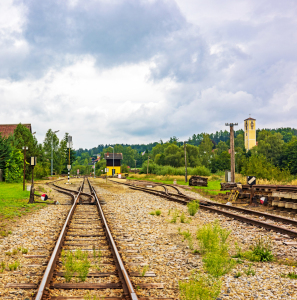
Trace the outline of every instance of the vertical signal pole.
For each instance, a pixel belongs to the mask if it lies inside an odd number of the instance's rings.
[[[70,171],[71,167],[70,160],[70,150],[72,146],[72,136],[68,135],[68,140],[69,156],[69,163],[67,167],[68,171],[68,185],[70,182],[69,183],[70,176]]]
[[[230,145],[231,167],[231,182],[235,182],[235,160],[234,143],[234,129],[233,127],[238,125],[238,123],[225,123],[226,126],[230,126]]]
[[[186,150],[186,142],[184,142],[184,148],[185,162],[185,181],[187,184],[187,165]]]

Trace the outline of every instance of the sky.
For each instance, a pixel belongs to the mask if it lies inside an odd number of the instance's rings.
[[[39,143],[43,142],[47,129],[59,130],[57,135],[61,140],[66,132],[73,136],[73,148],[91,148],[101,144],[127,143],[132,144],[166,141],[175,135],[182,141],[197,133],[205,132],[209,133],[227,129],[225,123],[238,122],[236,129],[243,128],[243,121],[250,116],[257,120],[257,128],[297,127],[297,1],[292,0],[124,0],[0,0],[0,124],[31,123]]]

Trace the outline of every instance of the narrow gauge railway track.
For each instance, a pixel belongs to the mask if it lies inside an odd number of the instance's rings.
[[[73,200],[73,204],[69,212],[49,261],[36,295],[35,300],[48,299],[65,300],[84,299],[84,297],[70,296],[52,296],[62,290],[74,290],[78,289],[86,292],[89,290],[101,290],[108,289],[109,292],[114,289],[118,291],[122,290],[121,296],[103,297],[104,299],[115,300],[127,299],[138,300],[146,300],[154,298],[148,298],[138,297],[135,291],[129,275],[133,277],[156,276],[151,271],[144,274],[137,272],[132,272],[128,273],[124,265],[114,239],[110,230],[99,200],[95,190],[87,178],[89,189],[91,193],[84,192],[84,179],[82,184],[78,190],[67,189],[52,183],[60,192],[65,193],[71,196]],[[90,255],[95,250],[101,250],[104,261],[99,265],[108,270],[103,272],[91,272],[86,276],[93,279],[98,278],[113,278],[113,282],[85,282],[81,283],[73,282],[62,282],[59,278],[63,277],[66,272],[60,272],[61,262],[61,254],[62,250],[75,251],[72,247],[84,247],[89,249],[80,249]],[[138,283],[136,288],[163,288],[163,284],[155,283]],[[118,239],[121,241],[131,241],[125,234],[123,239]],[[161,300],[173,300],[170,298],[155,298]],[[114,276],[118,279],[116,283]],[[74,273],[74,278],[78,275]],[[92,245],[92,249],[88,248]]]
[[[290,236],[292,238],[297,238],[297,231],[292,230],[287,228],[272,224],[245,216],[240,214],[254,215],[258,217],[263,217],[266,219],[273,220],[274,222],[286,224],[293,225],[297,227],[297,221],[295,220],[256,211],[237,207],[230,206],[214,202],[204,200],[200,202],[200,208],[214,213],[221,214],[245,223],[260,227]],[[196,199],[188,196],[179,192],[178,194],[170,193],[168,191],[159,191],[137,186],[127,183],[110,180],[111,182],[126,185],[130,188],[136,190],[141,191],[165,198],[170,201],[174,201],[185,205],[190,202],[196,200]],[[172,187],[171,185],[168,186]]]
[[[81,289],[85,290],[96,289],[123,289],[123,297],[112,297],[112,299],[139,299],[136,294],[130,279],[122,261],[110,231],[99,200],[93,187],[89,184],[92,194],[83,193],[85,179],[78,191],[71,190],[59,187],[64,192],[70,195],[76,194],[73,203],[60,234],[40,284],[35,298],[36,300],[47,299],[67,299],[67,297],[52,297],[50,292],[54,289]],[[116,274],[120,280],[116,282],[93,283],[89,282],[85,283],[66,283],[57,281],[57,277],[61,277],[65,274],[56,270],[60,265],[60,257],[62,249],[72,251],[71,247],[87,247],[89,243],[94,247],[98,247],[98,242],[102,252],[102,256],[107,262],[101,264],[116,269],[111,272],[100,272],[90,273],[86,276],[95,278],[104,277],[109,277]],[[83,205],[79,206],[81,196],[88,196],[92,199],[88,203],[96,205]],[[92,249],[81,249],[91,254]],[[72,242],[79,242],[82,244],[75,244]],[[96,240],[92,238],[101,238]],[[80,204],[86,204],[86,200],[85,202]],[[73,297],[68,298],[73,300]]]

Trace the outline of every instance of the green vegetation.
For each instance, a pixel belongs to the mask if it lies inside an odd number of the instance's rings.
[[[197,236],[200,248],[200,252],[203,256],[204,267],[207,272],[213,276],[217,278],[229,272],[234,266],[236,262],[232,260],[228,253],[229,247],[227,240],[231,232],[227,230],[222,228],[217,220],[213,223],[206,224],[199,228],[198,227]]]
[[[187,205],[189,214],[192,216],[194,216],[197,212],[199,208],[199,201],[197,200],[196,200],[189,202]]]
[[[287,274],[283,274],[280,276],[285,278],[287,278],[285,277],[292,279],[297,279],[297,274],[294,272],[290,272]]]
[[[215,278],[210,275],[207,275],[198,273],[196,274],[192,274],[191,278],[187,281],[179,281],[180,299],[183,300],[191,300],[195,299],[204,300],[211,300],[215,299],[219,296],[221,287],[221,281]]]
[[[66,282],[70,282],[76,271],[78,274],[78,278],[83,282],[85,281],[88,274],[89,273],[90,263],[88,260],[88,253],[80,250],[78,250],[74,252],[70,251],[67,251],[62,253],[62,262],[65,269],[64,274],[64,275]]]
[[[12,271],[17,270],[17,269],[20,265],[19,261],[15,261],[14,263],[8,264],[8,267],[10,271]]]
[[[248,277],[250,275],[254,276],[255,274],[255,270],[252,269],[252,265],[250,264],[248,268],[245,272],[245,273]]]
[[[255,262],[263,262],[272,261],[274,260],[274,256],[272,252],[271,244],[268,238],[260,238],[256,240],[254,244],[250,246],[250,250],[243,252],[242,253],[241,248],[236,245],[237,251],[237,253],[232,257],[237,258],[246,259]]]
[[[142,270],[141,276],[144,277],[149,268],[149,266],[147,265],[145,265]]]
[[[160,216],[162,212],[160,212],[162,211],[158,209],[154,211],[152,211],[148,214],[153,215]]]
[[[1,261],[0,268],[0,272],[3,273],[4,269],[5,271],[6,265],[4,261],[3,261]]]
[[[177,209],[175,209],[173,213],[172,220],[171,218],[170,223],[176,223],[177,221],[178,216],[179,218],[179,213]]]
[[[189,248],[190,250],[194,250],[193,241],[191,233],[190,234],[189,230],[183,231],[182,232],[179,226],[178,231],[178,233],[183,236],[183,241],[187,240],[188,242]]]
[[[100,271],[101,267],[100,265],[101,261],[102,253],[100,250],[96,251],[94,245],[93,248],[93,253],[94,263],[97,270],[98,271]]]
[[[40,203],[32,204],[28,204],[29,192],[23,191],[23,187],[21,183],[12,183],[0,182],[0,220],[8,219],[12,219],[16,217],[20,217],[25,214],[39,208],[46,206],[46,204]],[[10,231],[1,231],[1,236],[6,236]]]

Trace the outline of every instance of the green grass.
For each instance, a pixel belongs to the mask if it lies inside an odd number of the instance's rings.
[[[229,191],[220,191],[221,186],[220,185],[221,181],[217,180],[215,181],[208,181],[208,186],[206,187],[198,187],[194,186],[192,187],[192,191],[199,193],[201,193],[212,196],[212,195],[216,195],[220,193],[226,194],[225,193]],[[154,179],[153,177],[145,178],[135,178],[131,177],[130,179],[129,177],[126,179],[137,180],[142,180],[154,182],[159,183],[170,184],[172,185],[173,184],[173,180],[164,180]],[[189,182],[185,183],[185,181],[177,181],[178,186],[179,185],[182,185],[189,186]],[[173,174],[172,177],[174,177]],[[187,177],[190,178],[190,177],[191,176]]]
[[[23,191],[23,187],[22,183],[10,183],[0,182],[0,220],[11,219],[17,217],[21,217],[22,215],[32,211],[33,210],[44,207],[47,204],[28,204],[28,202],[30,191]]]

